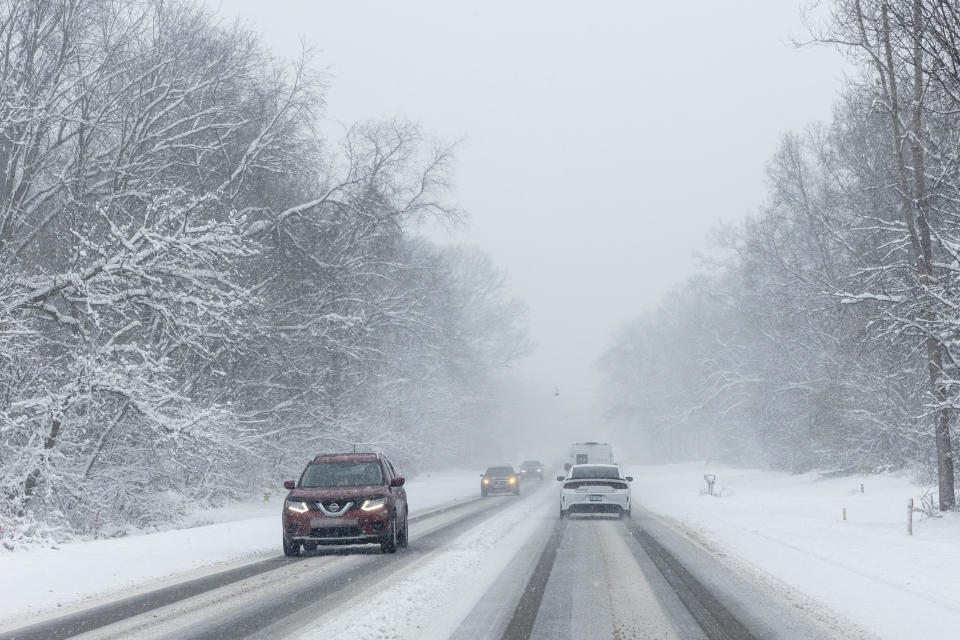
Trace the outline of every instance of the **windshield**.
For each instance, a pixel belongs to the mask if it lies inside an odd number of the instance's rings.
[[[378,462],[327,462],[308,465],[301,479],[299,486],[303,488],[338,487],[365,486],[382,484],[382,472]]]
[[[484,474],[487,476],[506,476],[515,475],[514,469],[510,467],[489,467]]]
[[[586,465],[582,466],[574,466],[572,469],[571,478],[578,479],[615,479],[620,478],[620,473],[617,467],[598,465]]]

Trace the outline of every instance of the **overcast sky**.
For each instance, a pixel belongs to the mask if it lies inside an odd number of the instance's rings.
[[[783,132],[829,117],[833,99],[843,79],[840,55],[826,48],[794,49],[787,42],[805,34],[800,16],[801,0],[527,2],[222,0],[221,14],[241,17],[262,34],[264,43],[280,56],[296,56],[299,36],[318,47],[316,63],[332,72],[327,115],[346,124],[359,119],[401,116],[420,121],[426,130],[449,139],[464,139],[456,173],[457,201],[470,215],[469,227],[452,238],[483,246],[510,275],[515,293],[529,303],[537,353],[520,368],[528,383],[546,393],[555,385],[572,389],[598,386],[594,363],[617,326],[656,305],[661,294],[696,270],[695,251],[705,247],[711,229],[720,221],[735,222],[756,209],[764,197],[764,166]]]

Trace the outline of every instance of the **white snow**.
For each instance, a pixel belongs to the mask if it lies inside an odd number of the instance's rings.
[[[695,540],[747,571],[752,567],[773,575],[887,640],[956,638],[960,624],[960,517],[955,513],[914,523],[914,537],[907,536],[907,501],[911,496],[917,501],[927,490],[901,475],[851,476],[821,479],[815,472],[801,475],[699,464],[632,467],[634,499],[647,509],[672,521]],[[723,497],[702,496],[705,473],[715,473]]]
[[[128,590],[154,588],[173,582],[280,554],[280,510],[285,490],[273,491],[270,502],[264,502],[262,495],[241,504],[194,514],[188,519],[191,528],[110,539],[68,543],[57,548],[10,552],[0,550],[0,625],[17,624],[28,617],[62,611]],[[405,485],[412,514],[478,495],[479,477],[477,473],[464,471],[442,471],[410,479]]]
[[[699,464],[632,467],[634,500],[716,553],[735,570],[772,575],[883,638],[890,640],[953,638],[960,621],[960,513],[915,522],[913,538],[906,533],[906,503],[927,491],[906,476],[890,475],[820,479],[815,473],[800,475]],[[58,613],[101,598],[118,596],[279,554],[280,490],[266,504],[261,499],[192,515],[193,528],[112,539],[63,544],[59,549],[0,552],[0,625],[19,624],[29,617]],[[441,637],[456,627],[529,537],[536,522],[529,510],[541,497],[531,497],[466,532],[396,575],[390,591],[373,593],[357,600],[365,616],[350,617],[361,610],[349,606],[317,621],[322,629],[350,622],[355,638],[374,637],[385,628],[373,612],[397,612],[390,598],[402,598],[404,615],[391,627],[394,637]],[[437,473],[407,482],[412,512],[423,511],[458,498],[473,498],[477,492],[477,474],[465,471]],[[723,497],[701,495],[704,473],[715,473]],[[545,490],[543,508],[552,509],[554,493]],[[376,598],[387,598],[381,606],[372,604]]]
[[[542,490],[522,501],[508,497],[496,498],[512,504],[390,578],[390,589],[377,585],[354,597],[347,605],[319,618],[296,640],[323,640],[334,637],[355,640],[412,640],[448,638],[516,556],[547,517],[555,515],[557,500],[556,491]]]

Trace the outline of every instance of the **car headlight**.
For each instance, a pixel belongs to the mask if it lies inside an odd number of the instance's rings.
[[[489,478],[483,478],[482,483],[485,484],[489,484],[490,482]]]
[[[515,484],[517,480],[516,477],[511,477],[508,479],[508,483],[511,484]]]
[[[297,500],[287,500],[287,509],[294,512],[299,513],[306,513],[309,509],[309,505],[305,502]]]
[[[373,497],[365,500],[360,507],[362,511],[373,511],[381,508],[385,506],[387,502],[386,497]]]

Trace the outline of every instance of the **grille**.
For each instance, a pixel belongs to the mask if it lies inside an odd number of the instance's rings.
[[[342,498],[338,499],[329,499],[319,500],[315,499],[309,500],[304,500],[312,511],[320,511],[320,504],[329,511],[338,515],[346,513],[345,507],[348,503],[353,502],[353,506],[351,506],[350,511],[354,510],[358,505],[362,503],[362,499],[350,498]],[[341,507],[336,511],[332,511],[329,506],[335,503]]]
[[[364,535],[359,527],[324,527],[310,528],[309,537],[326,538],[341,538],[358,537]]]

